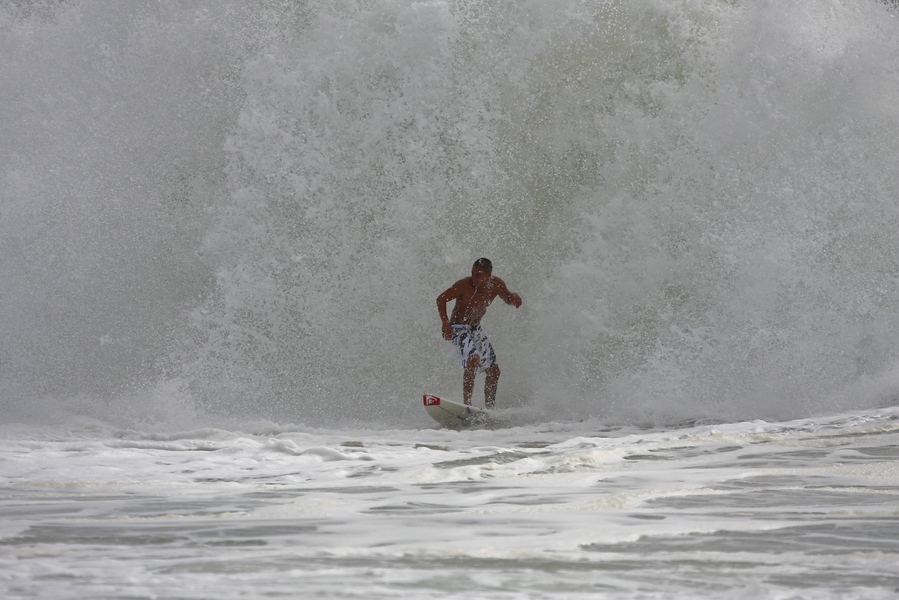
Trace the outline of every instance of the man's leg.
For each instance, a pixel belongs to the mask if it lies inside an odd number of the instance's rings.
[[[486,370],[485,395],[485,407],[492,409],[495,405],[495,401],[500,373],[499,365],[493,365]]]
[[[463,402],[467,405],[471,405],[475,379],[477,374],[480,363],[480,357],[476,354],[472,354],[467,362],[463,377]]]

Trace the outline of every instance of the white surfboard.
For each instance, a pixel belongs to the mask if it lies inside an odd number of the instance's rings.
[[[458,429],[487,423],[489,413],[484,409],[447,400],[428,394],[423,394],[423,403],[426,410],[433,419],[445,427]]]

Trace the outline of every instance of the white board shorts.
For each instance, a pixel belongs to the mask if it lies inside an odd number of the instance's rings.
[[[478,355],[480,360],[478,372],[482,372],[497,364],[497,359],[494,351],[485,333],[479,325],[457,324],[452,324],[453,333],[452,342],[459,354],[464,369],[472,355]]]

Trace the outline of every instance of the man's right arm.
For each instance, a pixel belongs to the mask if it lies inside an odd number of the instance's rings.
[[[442,334],[445,340],[452,340],[452,329],[447,312],[447,303],[460,297],[462,293],[460,286],[461,282],[457,282],[437,297],[437,307],[442,323]]]

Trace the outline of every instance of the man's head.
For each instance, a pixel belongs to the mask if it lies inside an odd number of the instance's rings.
[[[472,269],[472,280],[475,286],[480,285],[490,279],[492,269],[492,264],[490,260],[486,258],[480,258],[474,262]]]
[[[473,266],[484,270],[488,272],[488,273],[492,271],[492,264],[490,260],[486,258],[480,258],[475,261]]]

